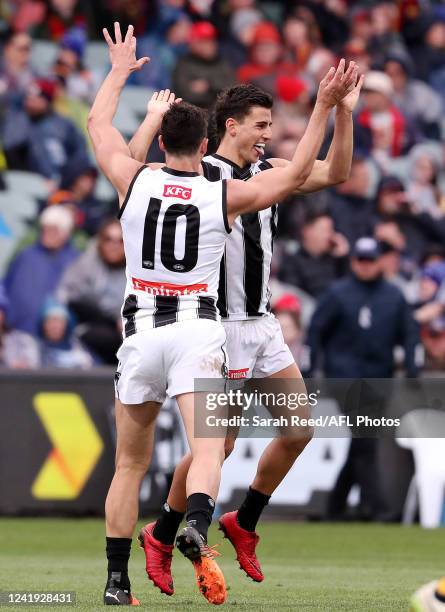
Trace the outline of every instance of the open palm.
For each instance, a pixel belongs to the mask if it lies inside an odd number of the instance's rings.
[[[110,62],[113,68],[131,72],[142,69],[143,65],[150,61],[148,57],[143,57],[138,60],[136,58],[136,39],[133,35],[134,27],[130,25],[123,41],[119,23],[114,22],[115,41],[114,43],[106,27],[102,30],[109,49],[110,58]]]
[[[154,114],[162,117],[167,111],[173,103],[178,103],[182,101],[182,98],[176,98],[175,94],[168,89],[158,92],[154,92],[150,101],[149,101],[147,109],[150,114]]]
[[[357,83],[350,93],[345,96],[338,105],[349,111],[353,112],[357,104],[360,94],[364,79],[364,75],[361,75]]]

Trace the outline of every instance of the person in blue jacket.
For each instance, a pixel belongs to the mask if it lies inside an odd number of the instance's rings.
[[[413,377],[417,376],[417,367],[415,359],[415,351],[419,341],[418,327],[414,319],[411,308],[398,287],[383,278],[379,244],[374,239],[369,237],[361,237],[355,244],[351,258],[351,274],[331,284],[320,298],[309,327],[307,341],[310,351],[311,372],[322,369],[327,378],[391,378],[395,371],[394,350],[395,346],[403,346],[405,354],[405,366],[408,376]]]
[[[40,217],[40,229],[39,238],[36,243],[18,253],[11,263],[7,271],[4,282],[8,303],[6,314],[6,319],[9,329],[15,329],[27,332],[35,337],[38,336],[41,311],[46,298],[54,292],[66,268],[78,257],[79,253],[72,244],[71,237],[74,226],[73,216],[70,210],[62,205],[54,205],[45,209]]]
[[[397,345],[404,348],[406,373],[410,377],[415,377],[418,369],[415,358],[416,348],[419,342],[418,328],[410,308],[399,288],[383,278],[380,247],[374,238],[362,237],[355,243],[351,258],[351,274],[333,283],[320,298],[309,328],[307,342],[310,352],[310,372],[314,373],[322,368],[326,377],[355,379],[378,378],[391,378],[395,372],[394,350]],[[360,502],[354,518],[367,520],[389,516],[387,508],[394,502],[387,499],[383,493],[388,483],[397,481],[399,467],[397,462],[387,462],[382,471],[382,457],[394,455],[393,440],[380,440],[374,437],[352,437],[347,457],[328,500],[327,515],[330,521],[347,518],[346,506],[349,493],[354,483],[360,486]],[[364,415],[371,408],[377,417],[376,410],[385,409],[384,388],[381,397],[374,392],[360,395],[359,412]],[[347,413],[358,408],[354,406],[345,405],[340,408]],[[351,381],[350,392],[355,383]]]

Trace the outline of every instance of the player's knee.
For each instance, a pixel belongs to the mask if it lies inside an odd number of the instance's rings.
[[[117,459],[116,464],[116,473],[129,473],[140,476],[145,474],[149,466],[150,461],[150,457],[140,457],[122,456]]]
[[[299,428],[299,430],[291,435],[280,438],[280,442],[284,451],[286,452],[286,454],[298,456],[312,439],[314,435],[314,427],[305,427],[303,428]]]
[[[225,457],[224,441],[219,439],[213,439],[211,444],[197,444],[192,450],[192,457],[194,462],[201,462],[205,465],[209,465],[212,463],[216,463],[223,464]]]

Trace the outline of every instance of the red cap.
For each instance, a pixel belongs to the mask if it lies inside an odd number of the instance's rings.
[[[46,98],[50,102],[54,99],[56,92],[56,82],[48,79],[38,79],[33,82],[28,89],[28,92],[33,95],[42,96]]]
[[[197,22],[192,25],[190,30],[189,39],[190,41],[210,39],[214,41],[217,37],[217,33],[215,28],[210,22],[204,21],[200,21],[202,22]]]
[[[281,41],[279,32],[273,23],[264,21],[258,24],[255,28],[253,38],[253,44],[268,42],[280,43]]]
[[[276,91],[277,95],[282,101],[287,102],[294,102],[299,98],[301,94],[307,91],[307,84],[303,80],[296,77],[288,76],[284,75],[280,75],[277,79],[276,84]]]
[[[297,314],[301,313],[301,303],[298,297],[293,294],[285,293],[282,297],[278,299],[273,308],[274,312],[278,313],[279,312],[288,311]]]

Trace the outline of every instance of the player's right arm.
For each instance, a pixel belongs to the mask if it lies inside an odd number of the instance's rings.
[[[229,223],[233,222],[234,218],[240,214],[257,211],[267,208],[276,202],[281,201],[301,186],[307,179],[311,172],[323,140],[329,115],[332,109],[354,86],[356,77],[353,68],[344,73],[344,60],[341,60],[337,69],[331,68],[324,79],[320,83],[315,106],[305,132],[298,145],[292,160],[287,166],[269,169],[259,173],[247,181],[227,180],[227,208]]]
[[[129,26],[124,41],[122,38],[119,24],[115,22],[115,44],[112,40],[106,29],[104,29],[104,35],[110,50],[111,70],[100,87],[88,117],[88,130],[93,146],[95,156],[99,166],[118,192],[120,203],[122,203],[128,190],[129,186],[137,171],[141,168],[142,164],[133,159],[127,144],[121,134],[112,124],[117,108],[121,92],[130,73],[141,68],[149,60],[145,57],[137,60],[135,54],[136,40],[133,36],[133,26]]]

